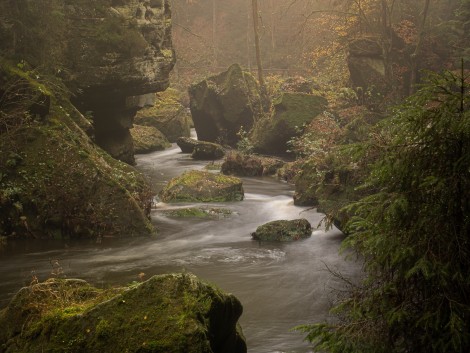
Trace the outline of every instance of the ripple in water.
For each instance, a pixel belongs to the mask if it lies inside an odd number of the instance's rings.
[[[199,254],[183,258],[174,259],[172,260],[174,264],[187,266],[190,265],[201,265],[218,263],[221,264],[250,264],[273,263],[281,261],[285,258],[286,254],[284,251],[277,249],[246,249],[226,247],[219,248],[209,248],[201,250]]]

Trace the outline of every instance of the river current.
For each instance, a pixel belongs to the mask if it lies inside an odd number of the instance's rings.
[[[311,238],[293,243],[259,243],[251,239],[251,234],[259,225],[273,220],[307,218],[315,228],[323,216],[314,210],[293,205],[293,186],[269,177],[257,178],[244,178],[245,201],[204,206],[228,209],[232,214],[208,219],[182,218],[173,218],[165,214],[162,210],[194,205],[171,205],[157,203],[152,212],[152,220],[159,230],[155,238],[105,239],[100,243],[60,241],[22,242],[11,242],[0,254],[0,308],[4,307],[19,288],[30,283],[33,276],[43,280],[58,272],[65,276],[82,278],[97,286],[121,285],[157,274],[172,272],[190,272],[226,291],[234,294],[243,304],[244,312],[240,320],[247,341],[249,353],[303,353],[312,352],[302,333],[291,330],[297,325],[321,321],[327,317],[333,290],[342,284],[329,272],[327,267],[348,276],[357,272],[357,264],[345,260],[337,252],[344,236],[337,230],[326,231],[322,228],[315,229]],[[136,156],[137,168],[147,175],[157,192],[171,178],[191,169],[202,169],[208,162],[193,161],[187,154],[182,154],[177,146],[173,145],[169,150]]]

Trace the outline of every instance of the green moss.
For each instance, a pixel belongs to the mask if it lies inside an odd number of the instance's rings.
[[[256,230],[252,235],[253,239],[261,241],[275,241],[288,242],[310,237],[312,232],[311,224],[305,219],[298,219],[296,220],[279,220],[270,222],[263,225],[259,226]]]
[[[319,114],[324,111],[328,103],[326,99],[321,96],[299,93],[291,93],[285,92],[278,99],[273,102],[275,111],[275,115],[274,120],[280,120],[285,121],[290,128],[301,127],[306,123],[310,122],[311,120]]]
[[[221,174],[204,171],[189,171],[178,177],[172,179],[163,190],[159,194],[160,198],[165,202],[216,202],[239,201],[243,200],[243,189],[241,180],[235,177],[227,176]]]
[[[155,151],[163,150],[172,146],[167,139],[159,130],[155,128],[150,126],[145,126],[135,125],[130,131],[133,139],[134,145],[134,149],[135,153],[147,153]]]
[[[0,235],[12,235],[26,237],[95,237],[124,234],[135,235],[151,234],[152,227],[147,217],[151,200],[150,190],[143,177],[134,169],[113,159],[94,145],[86,134],[76,123],[72,117],[79,114],[63,96],[51,95],[49,111],[42,120],[30,125],[21,126],[13,133],[0,135],[0,164],[7,167],[2,169],[0,181]],[[7,75],[16,75],[16,70],[11,70],[2,66]]]

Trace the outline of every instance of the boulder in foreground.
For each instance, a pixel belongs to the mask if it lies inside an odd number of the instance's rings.
[[[53,279],[21,289],[0,315],[0,352],[68,352],[72,353],[85,352],[99,352],[104,353],[127,352],[204,353],[246,353],[246,344],[237,322],[242,312],[242,307],[238,299],[202,282],[192,274],[167,274],[153,277],[138,285],[119,289],[103,290],[92,287],[83,280],[73,280]]]
[[[244,196],[242,181],[238,178],[210,172],[193,170],[186,172],[182,175],[171,180],[167,185],[159,194],[160,199],[164,202],[220,202],[239,201],[243,200]]]
[[[310,237],[312,232],[312,228],[309,222],[305,219],[298,219],[294,220],[280,220],[269,222],[258,227],[252,235],[254,240],[265,241],[273,241],[288,242]]]

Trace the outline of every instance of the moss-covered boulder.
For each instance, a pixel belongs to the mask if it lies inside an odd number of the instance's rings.
[[[159,130],[155,128],[150,126],[146,126],[134,125],[130,131],[133,139],[135,153],[149,153],[155,151],[163,150],[172,146],[167,139]]]
[[[0,351],[13,353],[66,352],[72,353],[89,352],[115,353],[120,352],[211,353],[246,353],[246,344],[237,322],[242,312],[242,305],[233,295],[224,293],[207,284],[190,274],[170,274],[156,276],[143,283],[125,288],[103,290],[92,287],[84,281],[55,279],[33,285],[20,290],[5,309],[0,312]]]
[[[285,92],[273,102],[274,106],[273,115],[265,117],[257,122],[250,135],[256,150],[263,153],[274,154],[284,154],[288,149],[288,141],[300,134],[300,128],[309,123],[327,107],[328,102],[323,96],[290,92]]]
[[[157,93],[155,102],[153,106],[145,107],[137,112],[135,119],[136,124],[148,126],[153,126],[163,133],[170,142],[176,142],[179,137],[189,137],[190,135],[191,115],[188,109],[181,104],[182,96],[180,92],[172,88],[168,88],[167,90]]]
[[[179,137],[176,142],[177,144],[180,148],[183,154],[184,153],[192,153],[195,147],[201,142],[197,140],[192,138],[186,137]]]
[[[90,123],[70,103],[64,93],[65,89],[58,82],[52,83],[44,76],[37,80],[38,75],[4,62],[0,62],[0,95],[8,89],[0,106],[0,117],[2,124],[8,122],[9,129],[0,129],[0,236],[27,238],[96,238],[104,236],[120,237],[153,234],[149,218],[152,196],[149,186],[142,175],[130,166],[114,159],[93,143],[83,129],[89,129]],[[38,103],[37,97],[47,97],[47,104],[41,104],[40,114],[31,115]],[[57,94],[52,88],[62,87]]]
[[[211,142],[221,141],[222,143],[234,146],[239,139],[237,135],[241,128],[243,127],[245,131],[249,131],[262,112],[262,103],[257,82],[251,74],[243,71],[239,64],[234,64],[226,71],[206,79],[189,87],[190,107],[192,117],[199,139]]]
[[[214,143],[209,142],[199,141],[199,143],[195,146],[191,155],[192,158],[198,160],[215,160],[223,158],[225,154],[225,150],[221,145]]]
[[[278,159],[249,154],[245,154],[235,151],[231,151],[225,158],[221,168],[221,172],[226,175],[247,176],[259,176],[272,175],[276,174],[278,169],[284,165],[283,161]]]
[[[311,224],[305,219],[297,219],[295,220],[280,220],[269,222],[258,227],[252,235],[254,240],[263,241],[272,241],[289,242],[310,237],[312,232]]]
[[[242,182],[239,178],[224,175],[217,173],[213,173],[205,171],[198,171],[194,170],[186,172],[182,175],[171,180],[159,194],[160,199],[164,202],[217,202],[240,201],[244,199],[244,192]]]

